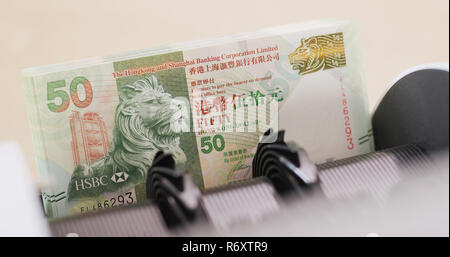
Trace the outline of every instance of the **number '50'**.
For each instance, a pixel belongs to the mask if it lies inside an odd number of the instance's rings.
[[[47,82],[47,94],[48,106],[49,110],[53,112],[61,112],[65,111],[69,107],[70,103],[69,95],[66,90],[66,80],[58,80],[58,81]],[[70,97],[74,105],[79,108],[84,108],[90,105],[92,101],[93,97],[93,92],[91,84],[87,78],[83,77],[76,77],[71,81],[69,89],[70,93]],[[78,92],[79,85],[83,86],[85,94],[84,100],[80,100]]]
[[[210,142],[211,138],[210,136],[202,137],[201,140],[201,151],[206,154],[207,154],[211,153],[213,149],[214,149],[219,152],[223,150],[225,147],[225,141],[222,135],[215,135],[212,139],[212,143],[211,140]]]

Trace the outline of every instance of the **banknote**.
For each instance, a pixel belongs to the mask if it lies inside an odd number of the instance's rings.
[[[361,57],[358,26],[350,21],[327,20],[283,26],[214,39],[203,40],[53,65],[24,69],[22,73],[24,89],[39,177],[49,185],[41,191],[47,217],[52,218],[135,204],[146,200],[145,179],[154,157],[159,150],[172,153],[179,167],[192,175],[196,184],[202,189],[208,189],[251,177],[251,162],[261,135],[269,128],[286,130],[286,138],[305,148],[312,160],[319,163],[373,151],[373,141]]]

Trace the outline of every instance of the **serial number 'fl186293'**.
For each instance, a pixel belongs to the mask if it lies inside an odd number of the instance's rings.
[[[102,202],[98,201],[96,203],[88,204],[90,205],[85,205],[80,207],[80,211],[81,213],[94,212],[99,210],[118,207],[132,204],[136,203],[136,196],[131,192],[125,192],[127,193],[117,195],[117,196],[107,199]]]

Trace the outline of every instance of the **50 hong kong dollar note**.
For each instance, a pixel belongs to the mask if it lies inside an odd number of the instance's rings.
[[[23,82],[39,176],[49,184],[42,193],[46,214],[50,217],[57,217],[138,203],[145,200],[145,180],[155,154],[160,150],[172,153],[178,165],[191,174],[199,188],[207,189],[251,177],[251,161],[261,135],[269,128],[286,129],[286,138],[305,148],[312,159],[318,163],[369,152],[373,149],[370,118],[362,68],[358,27],[349,21],[329,20],[283,26],[211,40],[204,40],[133,52],[23,70]]]

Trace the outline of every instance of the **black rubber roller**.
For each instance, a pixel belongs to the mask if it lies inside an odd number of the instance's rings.
[[[190,174],[182,172],[176,169],[174,160],[172,154],[166,154],[162,152],[158,152],[154,159],[152,167],[148,170],[148,176],[146,184],[147,198],[156,203],[159,207],[168,227],[181,226],[194,221],[201,214],[200,205],[200,191],[194,183]]]
[[[284,132],[280,131],[277,135],[270,135],[278,139],[272,143],[260,143],[254,160],[253,177],[267,177],[281,196],[289,193],[302,195],[297,192],[303,192],[314,185],[319,187],[327,198],[335,198],[350,197],[362,193],[368,193],[379,199],[385,197],[390,189],[407,175],[425,172],[434,166],[431,159],[421,147],[413,144],[395,147],[375,152],[317,165],[313,164],[303,149],[293,144],[285,143],[283,139]]]
[[[315,183],[317,180],[317,170],[314,164],[309,159],[305,151],[292,143],[288,144],[284,142],[284,130],[276,133],[270,130],[265,133],[265,134],[258,146],[253,162],[252,171],[254,178],[263,176],[269,179],[279,194],[284,195],[296,194],[305,189],[307,185]]]

